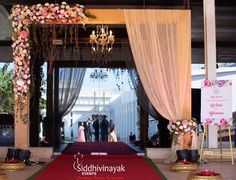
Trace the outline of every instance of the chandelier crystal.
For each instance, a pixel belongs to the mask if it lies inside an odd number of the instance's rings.
[[[90,74],[90,78],[94,80],[104,80],[108,78],[108,76],[107,72],[106,72],[101,69],[100,70],[96,69]]]
[[[115,39],[114,34],[113,36],[111,29],[110,32],[107,25],[97,25],[96,28],[96,32],[94,31],[92,31],[92,34],[90,36],[90,41],[89,41],[91,45],[92,52],[104,53],[108,53],[112,50]]]

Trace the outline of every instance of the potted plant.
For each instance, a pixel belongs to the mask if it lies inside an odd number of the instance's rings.
[[[183,145],[181,150],[178,150],[176,151],[178,160],[183,160],[185,159],[191,162],[197,162],[198,154],[198,150],[191,150],[191,145],[192,137],[193,133],[196,133],[197,125],[196,120],[193,118],[191,119],[176,120],[175,122],[170,122],[168,126],[168,128],[170,131],[173,141],[172,139],[174,145],[180,144],[179,140],[183,141]]]

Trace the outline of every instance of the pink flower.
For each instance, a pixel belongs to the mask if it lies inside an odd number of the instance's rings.
[[[205,88],[206,87],[210,87],[211,85],[211,81],[209,80],[205,80],[204,83]]]
[[[183,126],[187,126],[189,123],[189,121],[187,120],[182,120],[182,124]]]
[[[19,33],[21,38],[25,39],[26,38],[27,38],[29,33],[26,31],[24,30]]]
[[[212,119],[208,118],[206,119],[205,120],[205,124],[208,125],[212,124]]]
[[[228,125],[229,123],[229,121],[223,118],[220,120],[220,124],[223,125]]]
[[[48,14],[48,8],[43,8],[42,13],[42,14],[45,18]]]
[[[23,78],[22,80],[21,78],[17,80],[16,83],[17,85],[21,87],[22,86],[25,84]]]
[[[220,87],[224,86],[225,82],[225,80],[219,80],[217,81],[218,87]]]

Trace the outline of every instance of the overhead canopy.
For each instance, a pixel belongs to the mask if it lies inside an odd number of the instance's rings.
[[[120,37],[128,39],[125,30],[124,21],[124,17],[122,13],[122,9],[131,8],[137,8],[164,9],[179,9],[186,8],[186,4],[184,4],[183,0],[170,0],[172,1],[160,0],[156,1],[148,0],[143,1],[127,0],[115,1],[117,0],[105,1],[99,1],[88,0],[79,2],[84,5],[87,9],[98,18],[96,19],[90,19],[86,26],[86,31],[80,35],[79,39],[81,43],[87,38],[86,44],[88,41],[89,33],[91,33],[91,30],[95,28],[95,24],[109,24],[109,27],[112,28],[115,34],[116,38],[115,46],[116,46],[119,38]],[[223,2],[220,0],[216,0],[216,24],[217,58],[217,62],[236,62],[236,23],[235,19],[236,15],[236,1],[230,0]],[[204,54],[203,47],[204,49],[203,36],[203,7],[202,0],[198,0],[194,1],[190,1],[191,16],[192,42],[192,63],[204,63]],[[7,43],[2,42],[2,40],[0,37],[0,61],[5,61],[9,60],[12,56],[11,47],[11,42],[7,40]],[[13,4],[19,3],[19,1],[11,0],[6,1],[1,1],[1,4],[9,10]],[[34,1],[24,0],[20,3],[29,5],[32,4],[42,3],[42,1]],[[4,11],[3,16],[0,12],[0,19],[5,19],[3,20],[8,21],[6,10],[2,10]],[[7,34],[8,35],[3,35],[2,26],[0,28],[1,36],[7,37],[11,35],[11,28]],[[68,0],[67,3],[75,3],[74,1]],[[56,1],[47,1],[53,3]],[[10,21],[6,24],[10,25]],[[58,0],[57,3],[61,3]],[[1,25],[3,21],[1,20]]]

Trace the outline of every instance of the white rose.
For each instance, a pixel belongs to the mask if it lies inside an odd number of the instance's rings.
[[[178,121],[175,123],[178,125],[180,125],[180,122]]]
[[[182,130],[183,128],[182,124],[179,128],[180,129]]]

